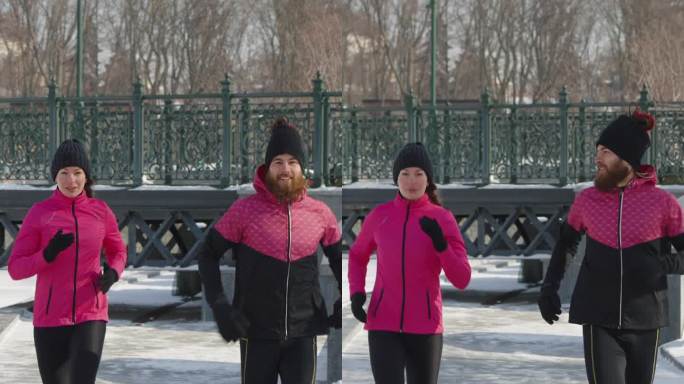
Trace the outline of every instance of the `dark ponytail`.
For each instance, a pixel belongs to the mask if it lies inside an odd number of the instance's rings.
[[[426,192],[428,196],[430,201],[434,204],[440,206],[442,206],[440,199],[437,193],[437,186],[432,182],[430,182],[426,188]]]
[[[92,187],[94,184],[94,180],[87,176],[86,182],[84,186],[84,190],[86,194],[87,197],[92,198],[94,195],[92,188]]]

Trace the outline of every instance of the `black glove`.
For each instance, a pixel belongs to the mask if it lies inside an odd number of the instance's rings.
[[[65,234],[62,233],[62,229],[60,229],[53,237],[48,244],[44,250],[43,255],[45,260],[49,263],[53,261],[57,256],[61,252],[71,245],[74,241],[74,237],[73,233]]]
[[[223,296],[222,296],[213,303],[212,308],[213,314],[221,336],[228,342],[236,341],[241,337],[246,337],[249,326],[249,321],[240,311],[229,304]]]
[[[351,304],[352,312],[355,318],[361,322],[365,323],[367,319],[367,315],[363,307],[364,302],[365,304],[366,298],[366,294],[360,292],[352,295],[351,300]]]
[[[674,253],[662,255],[659,255],[659,260],[664,274],[684,274],[684,251],[679,251],[678,253]]]
[[[106,263],[103,266],[103,273],[100,278],[100,288],[103,293],[107,293],[113,284],[118,281],[119,277],[117,272],[113,269]]]
[[[439,252],[444,251],[447,247],[447,243],[440,226],[437,221],[429,217],[423,216],[420,220],[420,225],[422,230],[431,238],[434,248]]]
[[[554,321],[558,321],[559,319],[558,315],[562,314],[561,313],[561,304],[559,295],[555,291],[551,291],[545,292],[543,291],[538,300],[538,304],[541,315],[544,320],[549,324],[553,324]]]
[[[341,296],[335,303],[333,309],[333,314],[328,317],[329,326],[336,329],[340,329],[342,326],[342,301]]]

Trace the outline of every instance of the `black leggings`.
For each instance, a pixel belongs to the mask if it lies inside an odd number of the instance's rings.
[[[376,384],[393,384],[404,383],[404,370],[406,370],[407,384],[436,384],[439,372],[443,341],[442,334],[413,334],[379,331],[369,331],[368,333],[371,367]]]
[[[101,356],[106,330],[106,321],[90,321],[71,326],[34,328],[34,339],[40,375],[44,384],[90,384],[95,382],[97,372]]]
[[[276,384],[279,375],[282,384],[315,384],[317,357],[316,336],[310,336],[289,339],[282,341],[278,340],[240,339],[241,365],[241,384]]]
[[[585,362],[589,384],[652,384],[655,372],[660,329],[648,330],[625,330],[611,329],[590,325],[584,325],[583,330]]]

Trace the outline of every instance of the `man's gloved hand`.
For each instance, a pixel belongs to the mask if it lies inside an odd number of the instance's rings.
[[[661,255],[658,256],[661,268],[662,274],[684,274],[684,250],[678,251],[680,252]]]
[[[340,329],[342,326],[342,298],[340,297],[335,303],[333,309],[333,314],[328,317],[329,326],[336,329]]]
[[[224,296],[220,296],[211,306],[215,320],[221,335],[227,342],[235,341],[242,337],[246,337],[249,326],[249,321],[238,309],[233,307],[229,304]]]
[[[422,230],[431,238],[434,248],[439,252],[444,251],[447,247],[447,243],[440,226],[438,222],[434,219],[430,218],[424,215],[419,222]]]
[[[107,293],[113,284],[118,281],[119,277],[117,272],[113,269],[105,262],[103,266],[103,273],[100,278],[100,288],[103,293]]]
[[[562,314],[561,308],[561,304],[559,295],[554,291],[550,291],[544,292],[542,289],[542,293],[538,300],[538,304],[541,315],[544,320],[549,324],[553,324],[554,321],[558,321],[559,319],[558,315]]]
[[[50,241],[46,247],[43,252],[44,259],[50,264],[57,256],[61,252],[71,245],[74,241],[74,237],[73,233],[63,234],[61,228],[53,237]]]
[[[359,292],[352,295],[351,300],[351,304],[352,312],[355,318],[364,324],[367,320],[367,315],[363,307],[364,302],[365,304],[366,298],[366,293]]]

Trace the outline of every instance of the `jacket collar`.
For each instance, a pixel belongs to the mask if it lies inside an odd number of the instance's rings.
[[[405,208],[409,206],[412,208],[419,208],[430,204],[429,196],[425,192],[418,200],[408,200],[402,197],[398,191],[393,201],[395,206],[401,208]]]
[[[630,183],[631,184],[627,187],[654,186],[657,184],[657,175],[655,167],[651,165],[642,165],[639,169],[638,173],[643,174],[643,177],[636,176]]]
[[[51,196],[51,200],[52,199],[59,204],[65,206],[70,206],[75,203],[77,205],[83,204],[89,199],[84,191],[76,197],[72,198],[65,195],[58,189],[60,188],[55,188]]]

